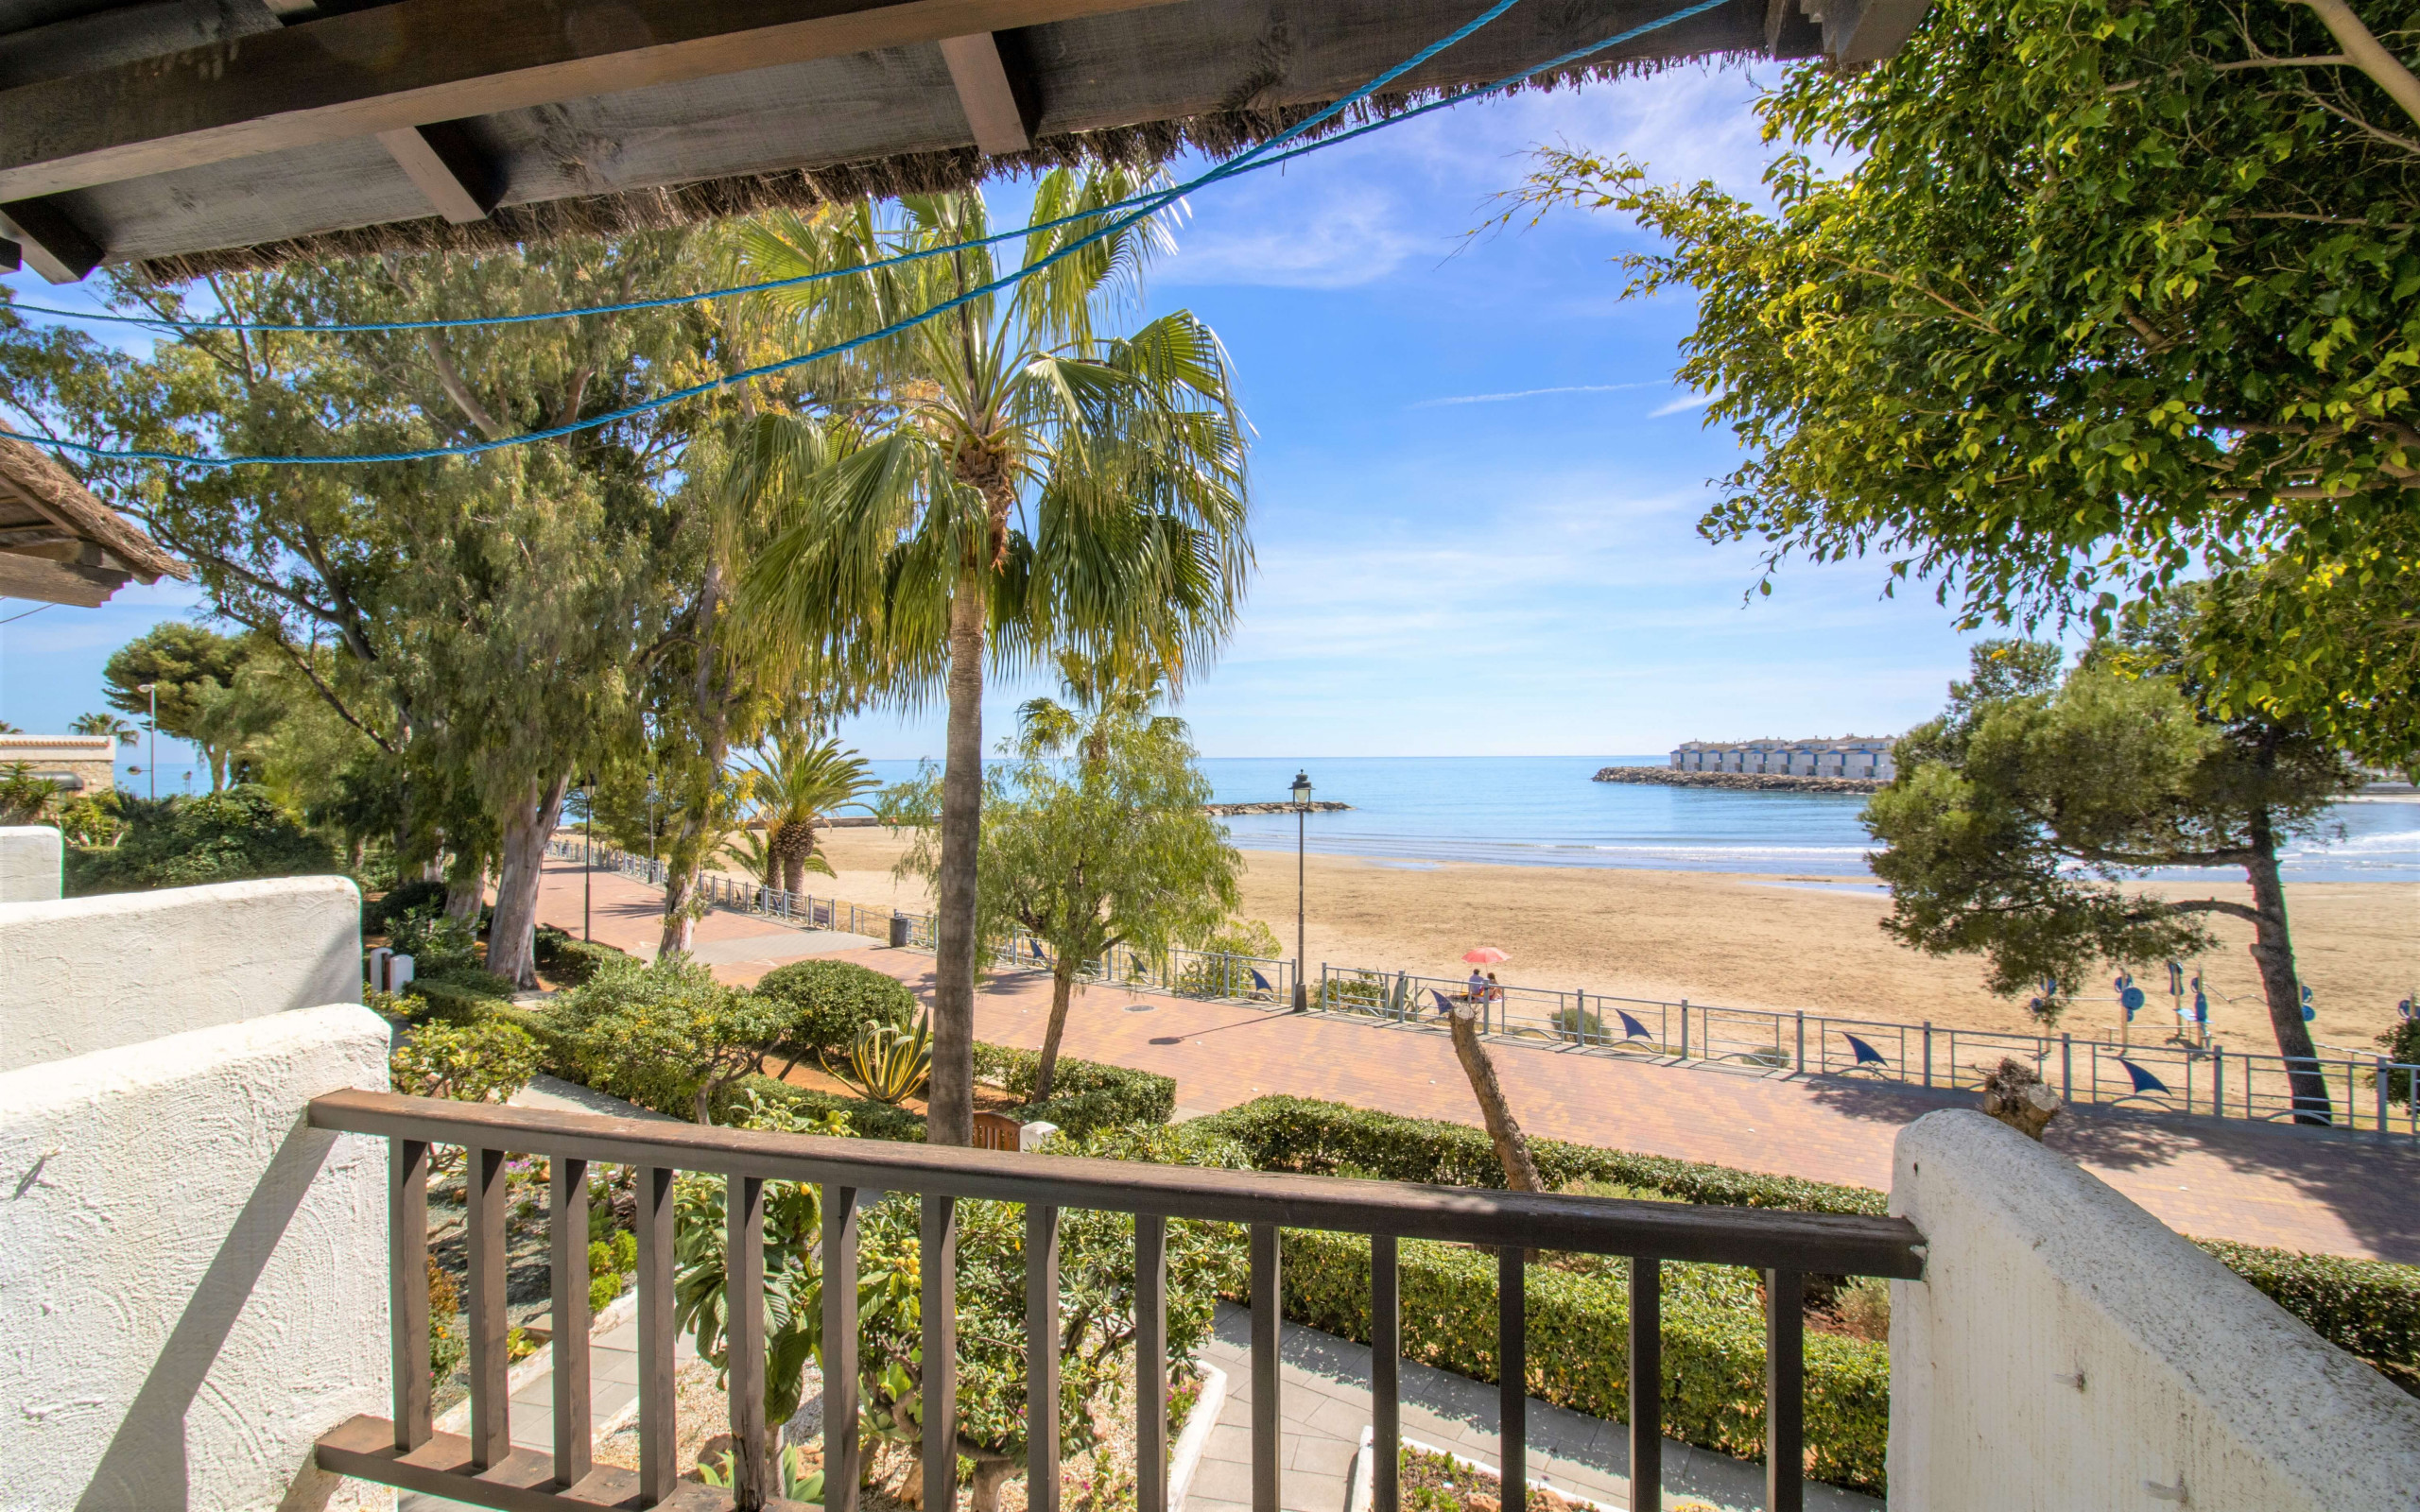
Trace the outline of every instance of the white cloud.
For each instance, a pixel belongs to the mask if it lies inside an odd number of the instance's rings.
[[[1704,409],[1724,397],[1724,389],[1711,392],[1689,394],[1676,399],[1651,411],[1649,418],[1658,418]]]
[[[1341,289],[1377,282],[1393,273],[1429,240],[1405,228],[1399,199],[1391,190],[1368,183],[1331,184],[1315,193],[1309,184],[1262,183],[1241,191],[1199,218],[1175,253],[1155,271],[1154,283],[1168,285],[1257,285],[1312,289]],[[1433,249],[1441,256],[1450,246]]]
[[[1614,392],[1662,387],[1652,382],[1556,386],[1506,392],[1449,396],[1419,401],[1406,407],[1412,409],[1514,401],[1537,397],[1564,394]]]

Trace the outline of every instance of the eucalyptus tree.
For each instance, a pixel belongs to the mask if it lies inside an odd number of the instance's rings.
[[[1180,669],[1211,651],[1231,627],[1250,566],[1244,456],[1247,438],[1227,357],[1212,330],[1186,310],[1140,320],[1141,273],[1166,239],[1149,220],[1092,221],[1028,232],[1013,271],[980,248],[880,267],[884,259],[989,235],[991,223],[979,194],[907,196],[893,208],[864,205],[760,222],[742,232],[743,264],[754,279],[835,271],[843,277],[766,296],[802,349],[838,335],[860,335],[955,300],[946,313],[876,342],[861,359],[883,378],[879,401],[856,416],[863,439],[835,457],[817,421],[774,417],[773,431],[799,438],[794,461],[763,469],[756,481],[790,498],[791,522],[753,567],[747,592],[785,635],[908,707],[941,696],[948,713],[939,821],[934,1062],[927,1137],[950,1144],[971,1138],[973,986],[977,955],[977,871],[982,799],[980,700],[987,666],[1018,667],[1055,648],[1131,654]],[[1033,199],[1036,224],[1103,207],[1143,187],[1132,173],[1046,174]]]
[[[450,459],[162,471],[146,480],[135,507],[164,542],[194,561],[216,612],[258,631],[330,707],[379,748],[413,787],[471,794],[491,823],[438,833],[441,806],[409,803],[398,844],[408,859],[455,850],[459,872],[469,845],[493,844],[500,865],[490,969],[527,981],[543,849],[574,777],[637,737],[636,687],[679,611],[678,472],[691,437],[712,412],[694,404],[636,415],[557,441]],[[639,313],[470,329],[307,335],[199,329],[165,343],[121,385],[121,429],[133,439],[244,454],[371,455],[513,438],[611,409],[720,365],[719,328],[709,311]],[[399,257],[216,275],[200,293],[230,316],[305,324],[534,312],[705,280],[711,272],[696,233],[664,232],[476,256]],[[161,313],[182,313],[190,292],[121,284],[120,298]]]

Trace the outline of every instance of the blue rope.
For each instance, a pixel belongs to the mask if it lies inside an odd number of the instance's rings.
[[[1356,129],[1307,148],[1254,162],[1383,89],[1394,79],[1497,19],[1519,0],[1499,0],[1472,21],[1302,122],[1195,180],[1124,202],[1137,208],[1026,266],[891,323],[821,349],[722,375],[587,419],[504,438],[402,452],[370,454],[215,455],[119,448],[0,430],[0,436],[107,460],[157,462],[194,466],[384,464],[471,456],[600,428],[697,397],[845,353],[908,330],[1015,284],[1147,217],[1198,187],[1413,118],[1435,109],[1506,89],[1537,73],[1551,70],[1730,2],[1704,0],[1513,75]],[[656,303],[688,302],[743,289],[671,298]],[[1061,225],[1111,213],[1114,206],[1046,224]],[[808,278],[858,274],[878,264]],[[546,317],[499,317],[495,324]],[[968,248],[1021,233],[1005,232]],[[376,328],[316,327],[327,331]]]
[[[13,310],[96,323],[114,323],[170,330],[288,334],[384,333],[491,327],[653,310],[770,291],[858,275],[990,246],[1144,205],[1160,197],[1158,191],[956,244],[908,251],[854,266],[679,295],[505,316],[482,316],[379,322],[315,324],[258,321],[188,319],[158,315],[131,315],[16,302]],[[1532,76],[1564,66],[1645,33],[1713,9],[1721,0],[1705,0],[1659,20],[1564,55],[1494,83],[1471,87],[1258,162],[1250,153],[1176,189],[1180,196],[1219,178],[1277,166],[1412,118],[1506,89]]]

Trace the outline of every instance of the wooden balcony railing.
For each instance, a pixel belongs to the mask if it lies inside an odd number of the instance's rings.
[[[989,1199],[1026,1204],[1029,1508],[1058,1512],[1058,1211],[1067,1207],[1135,1215],[1138,1512],[1167,1512],[1166,1232],[1170,1218],[1249,1225],[1254,1512],[1279,1512],[1280,1228],[1366,1233],[1372,1240],[1374,1512],[1397,1512],[1397,1241],[1408,1237],[1487,1246],[1498,1254],[1503,1506],[1526,1507],[1524,1264],[1530,1249],[1631,1256],[1630,1358],[1640,1380],[1659,1374],[1661,1262],[1727,1263],[1764,1270],[1768,1284],[1768,1508],[1794,1512],[1803,1505],[1801,1279],[1809,1272],[1912,1279],[1921,1275],[1921,1236],[1905,1221],[1132,1163],[1046,1155],[766,1133],[349,1091],[313,1101],[311,1125],[390,1141],[393,1418],[354,1418],[319,1440],[318,1463],[342,1474],[496,1509],[788,1507],[761,1484],[769,1433],[763,1412],[763,1195],[767,1180],[817,1184],[823,1203],[824,1465],[827,1512],[856,1512],[859,1473],[856,1278],[858,1192],[913,1192],[922,1198],[922,1359],[954,1360],[956,1200]],[[680,1481],[674,1458],[674,1173],[719,1174],[728,1181],[729,1389],[737,1486],[726,1490]],[[591,1466],[586,1170],[592,1161],[637,1167],[640,1470]],[[554,1446],[551,1456],[511,1448],[508,1425],[504,1161],[510,1153],[550,1160]],[[464,1146],[469,1268],[466,1300],[472,1406],[468,1437],[432,1432],[425,1193],[432,1144]],[[1634,1412],[1631,1440],[1634,1512],[1660,1512],[1660,1426],[1655,1412]],[[956,1464],[953,1435],[927,1433],[924,1483],[929,1512],[952,1512]],[[954,1379],[926,1366],[925,1423],[954,1420]]]

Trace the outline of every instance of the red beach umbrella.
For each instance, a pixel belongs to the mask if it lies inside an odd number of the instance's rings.
[[[1478,947],[1468,952],[1461,957],[1465,962],[1481,966],[1498,964],[1509,959],[1508,954],[1493,947]]]

